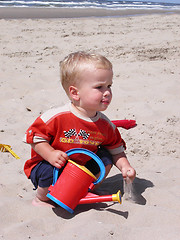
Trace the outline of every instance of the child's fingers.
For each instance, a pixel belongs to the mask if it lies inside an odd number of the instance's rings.
[[[60,168],[64,166],[66,162],[66,159],[65,161],[63,160],[57,160],[54,165],[55,167]]]
[[[122,175],[124,179],[126,179],[128,175],[127,174],[128,171],[126,169],[122,169]]]
[[[128,176],[131,180],[135,180],[134,179],[136,175],[136,173],[134,169],[133,168],[129,168],[127,169],[122,169],[122,175],[125,180]]]
[[[62,152],[62,157],[66,160],[70,159],[69,158],[69,156],[64,152]]]
[[[56,163],[58,166],[58,168],[60,168],[65,165],[66,161],[69,159],[68,156],[65,152],[60,152],[57,160]]]
[[[134,180],[134,179],[136,175],[136,171],[132,168],[127,171],[127,176],[132,179]]]
[[[55,150],[57,154],[58,159],[64,161],[68,160],[69,159],[68,155],[64,152],[63,151]]]

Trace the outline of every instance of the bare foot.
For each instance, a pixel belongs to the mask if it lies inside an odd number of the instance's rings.
[[[37,206],[43,206],[50,207],[54,208],[58,206],[54,203],[54,202],[50,200],[46,201],[42,201],[36,197],[35,197],[32,202],[32,205]]]

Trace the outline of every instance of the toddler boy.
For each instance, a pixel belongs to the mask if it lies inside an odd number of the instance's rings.
[[[135,177],[136,173],[128,161],[124,152],[125,148],[125,144],[116,126],[101,112],[107,109],[111,101],[112,97],[111,87],[113,82],[113,72],[111,62],[103,56],[96,54],[92,54],[84,52],[77,52],[69,55],[60,63],[61,77],[61,82],[64,89],[70,100],[69,104],[55,109],[51,109],[38,117],[26,132],[25,138],[25,142],[31,144],[32,149],[31,158],[25,163],[24,170],[28,178],[30,178],[37,190],[36,198],[33,200],[33,204],[40,205],[49,201],[46,195],[49,187],[52,183],[53,177],[53,168],[56,167],[62,170],[68,159],[66,151],[72,148],[85,148],[97,154],[102,160],[106,169],[106,177],[109,172],[113,164],[121,171],[124,178],[128,177],[133,181]],[[87,156],[80,154],[71,155],[72,160],[82,165],[86,165],[94,174],[98,174],[98,170],[91,159]]]

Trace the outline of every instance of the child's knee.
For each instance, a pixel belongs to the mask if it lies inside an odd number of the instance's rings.
[[[105,166],[105,177],[108,175],[112,167],[112,164],[109,164]]]
[[[36,190],[39,187],[45,188],[50,186],[52,184],[53,180],[53,171],[54,167],[47,162],[46,161],[43,161],[38,164],[38,166],[37,164],[31,172],[31,176],[30,177],[33,184]]]
[[[104,147],[101,146],[98,151],[97,154],[100,158],[104,164],[106,166],[111,165],[112,167],[113,163],[113,158],[109,151]]]

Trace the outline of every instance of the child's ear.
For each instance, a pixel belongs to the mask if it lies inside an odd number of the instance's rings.
[[[74,86],[70,86],[69,89],[69,93],[72,100],[78,101],[79,99],[79,94],[78,89]]]

